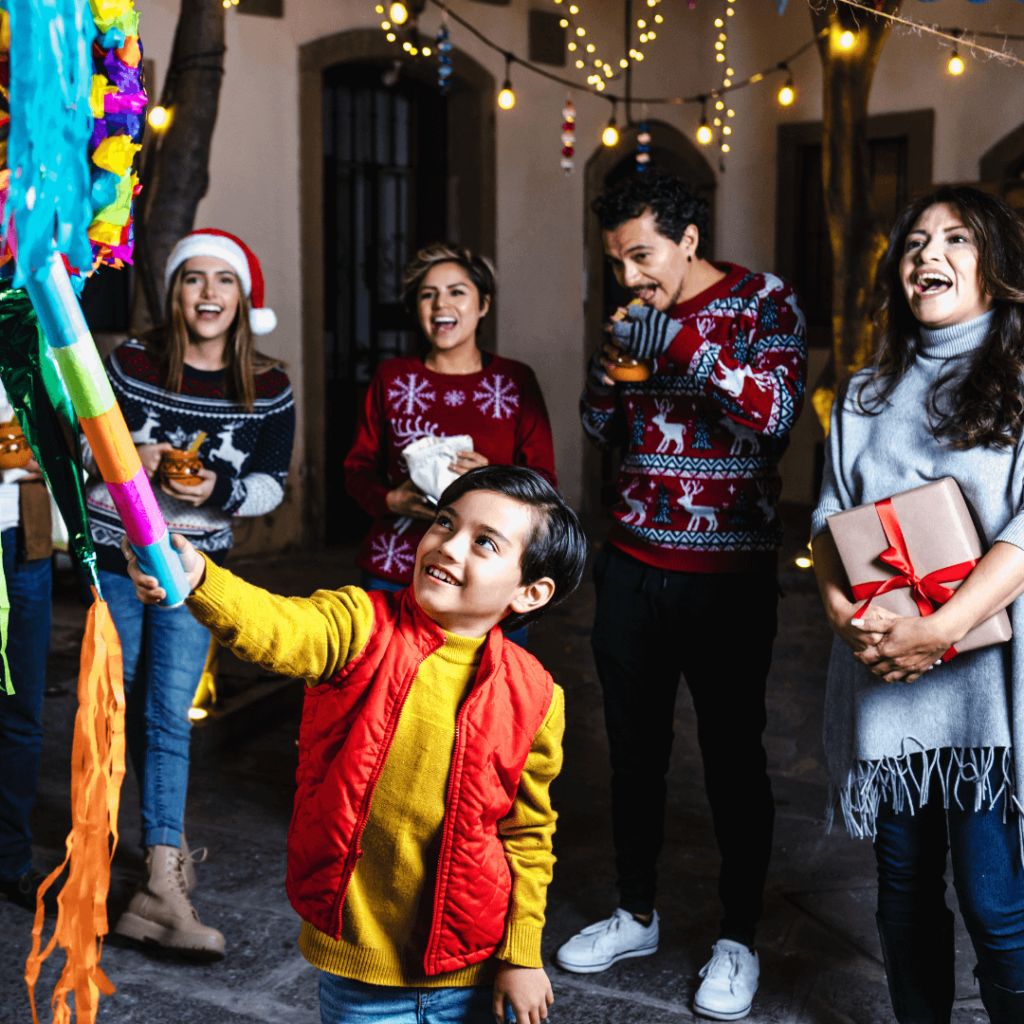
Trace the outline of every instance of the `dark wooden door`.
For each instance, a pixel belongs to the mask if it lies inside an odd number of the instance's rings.
[[[345,491],[343,461],[352,443],[357,416],[376,366],[383,360],[415,351],[418,334],[413,317],[402,308],[403,267],[419,248],[447,235],[447,101],[430,85],[402,77],[392,86],[383,84],[389,69],[377,65],[348,63],[327,70],[323,82],[324,264],[324,367],[326,478],[325,482],[326,543],[354,542],[364,534],[369,520]]]

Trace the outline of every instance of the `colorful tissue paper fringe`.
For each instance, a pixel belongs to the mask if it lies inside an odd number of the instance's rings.
[[[16,284],[24,283],[24,273],[42,270],[54,245],[66,256],[78,290],[90,272],[102,265],[120,267],[133,261],[133,201],[141,188],[132,166],[139,144],[147,100],[141,76],[143,52],[138,35],[138,15],[131,0],[8,0],[9,10],[0,11],[0,109],[0,135],[10,129],[9,151],[0,137],[0,192],[9,189],[3,223],[17,219],[20,254]],[[0,266],[11,258],[10,251],[0,255]]]

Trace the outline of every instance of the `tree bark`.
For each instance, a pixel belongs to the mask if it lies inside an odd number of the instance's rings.
[[[812,400],[827,432],[827,414],[837,386],[871,359],[876,339],[873,321],[876,270],[886,248],[886,234],[872,203],[867,137],[868,100],[874,72],[892,23],[868,10],[854,10],[843,4],[810,11],[824,72],[822,169],[825,205],[833,260],[833,361],[825,379],[819,382]],[[848,51],[837,46],[838,35],[847,29],[856,33],[856,44]],[[902,0],[883,0],[878,10],[895,15]]]
[[[162,133],[153,132],[139,179],[143,187],[135,213],[135,256],[136,284],[133,299],[133,322],[136,330],[162,322],[165,301],[164,266],[176,242],[193,229],[197,206],[208,190],[210,147],[217,115],[225,49],[225,11],[222,0],[182,0],[171,57],[159,104],[171,114],[169,126]]]

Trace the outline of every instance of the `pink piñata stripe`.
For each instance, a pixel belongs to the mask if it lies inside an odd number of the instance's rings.
[[[134,545],[143,546],[155,543],[167,530],[162,513],[157,503],[149,480],[146,476],[145,470],[142,466],[132,479],[125,483],[107,483],[107,486],[125,528],[129,541]]]

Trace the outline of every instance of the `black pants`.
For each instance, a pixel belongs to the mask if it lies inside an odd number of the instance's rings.
[[[762,736],[766,724],[765,691],[777,621],[778,586],[773,573],[679,573],[648,566],[608,544],[596,562],[597,609],[591,641],[603,693],[612,767],[612,819],[621,907],[633,913],[648,914],[654,909],[657,859],[663,844],[667,773],[673,738],[673,718],[680,673],[684,675],[694,702],[708,798],[722,861],[718,890],[724,909],[720,936],[753,945],[771,850],[774,808]]]

